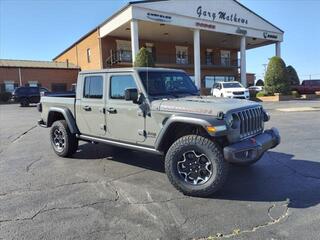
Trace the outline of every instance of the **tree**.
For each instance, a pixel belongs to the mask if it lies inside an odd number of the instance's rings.
[[[286,94],[290,92],[290,85],[287,76],[287,71],[285,62],[279,57],[272,57],[269,62],[267,70],[265,77],[265,91],[269,94],[279,93]]]
[[[287,67],[287,76],[290,86],[296,86],[300,84],[300,81],[297,73],[295,69],[290,65],[288,66]]]
[[[256,82],[256,86],[264,86],[264,83],[262,79],[260,79]]]
[[[146,48],[142,47],[136,57],[136,59],[134,63],[134,67],[152,67],[156,66],[154,64],[153,58],[151,54]]]

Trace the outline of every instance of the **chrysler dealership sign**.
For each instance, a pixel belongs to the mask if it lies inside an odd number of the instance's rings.
[[[218,19],[226,22],[235,23],[240,23],[246,25],[248,24],[248,19],[240,17],[238,17],[236,13],[230,14],[224,11],[216,11],[218,12],[208,10],[203,8],[202,6],[199,6],[196,11],[198,17],[201,18],[205,18],[209,20],[214,21]]]

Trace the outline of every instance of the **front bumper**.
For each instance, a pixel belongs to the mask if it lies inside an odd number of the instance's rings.
[[[224,97],[228,98],[243,99],[249,99],[250,97],[251,96],[247,94],[241,95],[228,94]]]
[[[232,163],[247,163],[254,162],[260,159],[264,153],[268,150],[273,148],[280,144],[280,136],[279,131],[275,128],[271,128],[273,129],[267,130],[263,133],[251,138],[228,146],[223,149],[225,161]]]

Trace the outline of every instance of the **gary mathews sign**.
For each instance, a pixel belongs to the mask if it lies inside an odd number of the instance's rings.
[[[196,12],[198,17],[201,18],[205,18],[209,20],[214,21],[218,19],[227,22],[234,23],[238,23],[246,25],[248,24],[248,19],[241,17],[237,17],[239,16],[235,13],[231,14],[224,11],[214,12],[216,11],[211,11],[207,9],[205,9],[201,6],[199,6]]]

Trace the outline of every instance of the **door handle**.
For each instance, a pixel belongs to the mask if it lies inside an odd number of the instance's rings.
[[[92,110],[90,106],[85,106],[82,108],[86,111],[91,111]]]
[[[107,112],[110,114],[116,114],[117,112],[118,111],[114,108],[111,107],[107,109]]]

